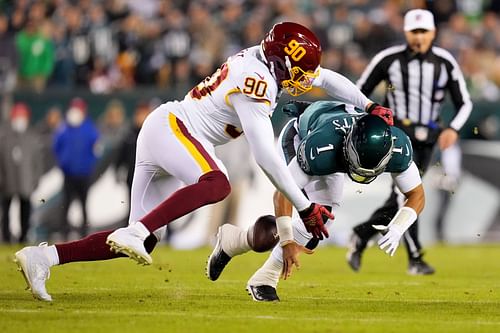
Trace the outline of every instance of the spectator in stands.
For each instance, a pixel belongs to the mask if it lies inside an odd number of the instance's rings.
[[[61,110],[59,106],[53,105],[55,106],[50,107],[45,116],[41,121],[37,124],[36,129],[40,137],[40,142],[41,144],[43,173],[45,173],[52,169],[56,164],[54,153],[52,149],[54,138],[54,134],[61,124],[62,120],[62,114]]]
[[[54,66],[54,46],[52,41],[39,32],[39,27],[34,20],[29,20],[25,28],[16,35],[16,44],[19,55],[19,74],[22,86],[31,88],[38,92],[42,91],[45,87],[47,80],[51,74]]]
[[[28,232],[30,227],[31,205],[31,195],[37,186],[42,173],[42,164],[38,161],[42,158],[41,153],[39,138],[36,132],[30,126],[31,113],[29,107],[23,103],[16,103],[11,110],[10,117],[10,123],[4,125],[0,132],[0,192],[2,195],[2,236],[3,242],[8,243],[12,241],[9,213],[12,201],[15,197],[19,200],[20,212],[21,231],[17,241],[21,243],[26,242]]]
[[[74,84],[88,86],[93,66],[104,61],[104,66],[116,75],[115,83],[109,90],[130,88],[136,85],[152,85],[185,89],[187,72],[194,71],[198,81],[200,74],[214,72],[215,66],[236,49],[255,45],[264,32],[276,21],[287,19],[310,24],[322,43],[325,55],[337,53],[339,57],[337,70],[351,72],[355,76],[357,64],[366,63],[377,51],[401,42],[405,38],[400,32],[401,18],[399,13],[412,8],[428,8],[435,14],[440,31],[438,45],[450,50],[460,62],[462,50],[475,49],[478,58],[490,58],[489,53],[475,46],[480,42],[489,51],[497,49],[494,58],[498,58],[499,43],[490,42],[498,39],[498,5],[492,0],[481,8],[477,5],[465,8],[462,4],[452,0],[428,1],[357,0],[344,3],[328,1],[228,1],[143,1],[139,4],[119,0],[102,2],[90,1],[77,2],[71,1],[52,2],[33,0],[8,2],[5,7],[10,19],[10,30],[16,32],[24,28],[28,19],[35,20],[39,26],[42,20],[53,25],[54,35],[52,39],[57,48],[56,65],[52,82],[61,87],[70,87]],[[498,86],[500,79],[487,67],[481,66],[477,77],[485,76]],[[361,49],[356,53],[359,59],[350,59],[351,50]]]
[[[17,75],[18,55],[13,34],[8,31],[8,27],[9,23],[6,15],[0,13],[0,93],[7,92],[11,92],[15,87],[17,79]]]
[[[106,106],[104,112],[100,117],[98,121],[98,127],[100,135],[99,147],[101,158],[98,164],[97,171],[100,174],[116,163],[121,145],[127,135],[128,129],[125,119],[125,107],[122,101],[118,99],[112,99]]]
[[[55,24],[53,30],[53,39],[55,55],[54,69],[49,84],[58,88],[59,89],[63,88],[70,89],[75,85],[75,65],[71,48],[71,43],[65,26]]]
[[[90,184],[97,158],[94,148],[99,136],[98,131],[90,119],[87,114],[87,104],[82,98],[74,98],[71,102],[68,110],[66,113],[66,121],[58,130],[55,135],[53,148],[58,164],[64,175],[63,196],[63,210],[61,232],[64,239],[67,239],[70,229],[70,225],[68,219],[68,213],[69,207],[74,198],[78,199],[81,205],[83,220],[80,230],[80,237],[86,236],[88,229],[88,221],[86,205],[88,192]]]
[[[86,20],[81,9],[76,6],[71,6],[64,10],[64,22],[66,26],[66,35],[71,56],[72,63],[74,64],[74,71],[73,75],[75,84],[79,86],[87,86],[92,66],[92,57],[93,55],[86,25]]]

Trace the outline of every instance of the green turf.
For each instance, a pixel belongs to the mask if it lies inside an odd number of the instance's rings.
[[[0,247],[0,332],[249,332],[256,333],[281,332],[500,332],[500,246],[439,247],[430,248],[426,257],[438,270],[434,276],[406,276],[405,250],[401,248],[393,259],[376,248],[370,248],[365,255],[361,274],[351,272],[344,260],[345,249],[331,247],[318,249],[316,254],[302,258],[302,269],[289,280],[280,282],[279,289],[280,303],[263,304],[252,301],[245,291],[246,281],[254,271],[267,257],[263,254],[248,254],[234,259],[217,282],[211,282],[204,275],[205,260],[211,250],[207,248],[194,251],[175,251],[165,247],[157,249],[153,255],[154,265],[143,268],[126,259],[89,263],[75,263],[53,268],[47,287],[54,299],[53,304],[34,300],[25,289],[24,281],[11,260],[15,247]]]

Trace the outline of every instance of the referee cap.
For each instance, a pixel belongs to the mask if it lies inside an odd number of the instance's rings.
[[[405,14],[404,21],[404,31],[411,31],[417,29],[431,30],[435,30],[434,18],[432,13],[430,11],[421,9],[414,9],[409,11]]]

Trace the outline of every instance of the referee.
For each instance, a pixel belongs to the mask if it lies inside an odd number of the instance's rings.
[[[378,53],[367,67],[357,83],[362,92],[369,96],[381,81],[386,81],[385,105],[394,110],[395,125],[403,129],[411,139],[414,152],[414,160],[422,175],[427,170],[433,150],[436,144],[442,152],[455,144],[458,138],[458,132],[469,117],[472,106],[463,75],[455,59],[448,51],[432,45],[436,32],[433,15],[430,11],[418,9],[408,11],[404,18],[404,29],[407,44],[387,48]],[[402,200],[402,194],[396,192],[394,185],[392,193],[383,206],[374,212],[369,220],[354,227],[347,260],[353,270],[358,271],[361,265],[361,257],[369,240],[378,232],[371,226],[382,224],[387,225],[398,210]],[[423,254],[421,245],[418,239],[418,223],[414,223],[404,236],[409,258],[408,274],[417,275],[433,274],[435,270],[422,259]],[[445,129],[440,127],[440,107],[445,97],[447,90],[456,109],[456,115]]]

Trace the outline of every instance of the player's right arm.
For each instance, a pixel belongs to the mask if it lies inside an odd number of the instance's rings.
[[[262,169],[277,189],[284,193],[285,195],[299,211],[307,209],[311,204],[295,183],[283,160],[281,160],[275,148],[274,139],[274,134],[270,118],[271,110],[267,102],[258,102],[242,94],[234,94],[230,96],[231,102],[239,117],[241,123],[242,129],[245,134],[251,150],[257,163]]]
[[[264,100],[255,101],[257,100],[242,94],[236,93],[229,96],[232,105],[239,116],[241,125],[255,159],[257,163],[277,189],[281,192],[289,199],[299,212],[304,223],[314,225],[322,221],[322,215],[332,215],[325,208],[320,205],[311,203],[295,183],[293,178],[284,161],[280,159],[274,144],[274,134],[271,122],[269,117],[271,112],[270,105]],[[278,231],[280,234],[280,241],[283,242],[293,239],[291,236],[291,223],[282,226],[288,231],[281,232],[278,225]]]
[[[342,101],[355,106],[366,111],[367,113],[377,115],[384,119],[389,125],[393,126],[393,111],[369,100],[365,95],[357,86],[344,76],[331,70],[329,70],[321,67],[319,77],[314,82],[315,85],[324,89],[329,95]]]
[[[290,277],[292,273],[292,269],[294,265],[298,268],[300,268],[300,263],[298,258],[300,253],[312,254],[314,251],[311,250],[293,240],[293,233],[292,235],[292,239],[286,242],[287,243],[280,242],[282,247],[283,257],[283,261],[282,276],[284,280]],[[291,220],[293,207],[290,201],[279,191],[275,191],[273,198],[273,201],[277,226],[284,222],[285,223],[291,224]]]

